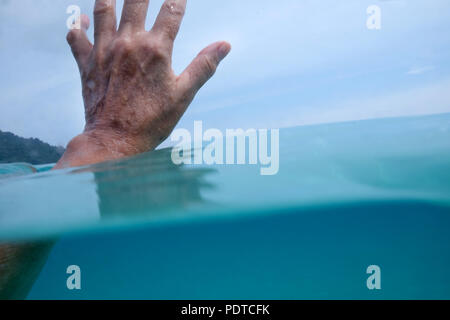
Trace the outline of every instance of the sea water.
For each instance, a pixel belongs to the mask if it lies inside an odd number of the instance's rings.
[[[450,114],[433,116],[374,120],[280,129],[280,166],[277,176],[260,176],[258,166],[246,165],[174,165],[171,160],[171,149],[165,149],[127,159],[85,167],[49,172],[50,166],[38,167],[39,173],[32,173],[25,164],[0,167],[0,204],[0,241],[52,241],[54,245],[45,266],[30,293],[28,299],[387,299],[450,299]],[[81,290],[69,290],[67,286],[67,266],[78,265],[81,271]],[[367,268],[373,264],[380,268],[381,289],[369,290]]]

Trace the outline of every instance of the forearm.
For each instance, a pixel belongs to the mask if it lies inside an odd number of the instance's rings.
[[[0,299],[24,299],[27,295],[39,274],[46,261],[48,255],[51,249],[53,242],[20,243],[13,243],[0,245]]]
[[[9,243],[0,244],[0,299],[24,299],[27,295],[38,276],[45,263],[54,241],[47,241],[45,242],[31,242]],[[85,165],[108,160],[115,159],[125,156],[131,150],[117,147],[106,146],[99,137],[88,136],[83,134],[75,138],[70,142],[64,155],[53,169],[68,167]]]
[[[231,50],[231,46],[223,41],[214,43],[202,50],[192,62],[180,75],[176,75],[172,68],[173,42],[177,35],[186,7],[186,0],[165,0],[151,32],[145,31],[145,23],[149,1],[125,1],[118,31],[116,27],[115,1],[96,0],[94,14],[95,23],[94,44],[90,42],[86,32],[89,26],[89,19],[85,14],[80,17],[81,29],[70,31],[67,38],[82,75],[83,94],[87,124],[87,131],[76,137],[68,144],[66,152],[53,169],[59,169],[87,165],[131,156],[155,149],[172,131],[201,87],[213,76],[219,64]],[[12,244],[0,245],[0,296],[9,298],[24,297],[38,274],[51,247],[49,243],[34,243],[32,244]]]

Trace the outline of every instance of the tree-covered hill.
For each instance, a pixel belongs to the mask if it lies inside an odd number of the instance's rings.
[[[4,132],[0,131],[0,163],[5,163],[24,162],[37,165],[42,164],[54,163],[58,161],[64,152],[64,148],[52,146],[35,138],[25,139],[8,132]]]

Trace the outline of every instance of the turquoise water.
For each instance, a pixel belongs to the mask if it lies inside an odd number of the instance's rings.
[[[163,150],[120,161],[50,173],[47,167],[38,168],[42,173],[26,174],[26,169],[0,168],[5,175],[0,180],[0,237],[3,241],[52,239],[56,241],[44,269],[29,295],[30,299],[124,298],[173,299],[253,299],[348,298],[352,299],[391,298],[450,299],[450,114],[434,116],[375,120],[280,129],[280,172],[274,176],[260,176],[258,166],[174,166],[170,159],[170,150]],[[66,267],[75,264],[82,269],[82,290],[72,292],[66,288]],[[373,264],[381,266],[382,289],[370,291],[366,286],[366,268]]]

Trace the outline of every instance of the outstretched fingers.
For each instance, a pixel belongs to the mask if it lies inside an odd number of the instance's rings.
[[[171,47],[172,47],[179,30],[185,13],[186,7],[186,0],[166,0],[163,4],[160,11],[158,16],[152,29],[153,32],[161,35],[163,39],[168,41]]]
[[[120,24],[119,28],[119,32],[137,32],[145,30],[145,23],[149,5],[149,0],[125,0]]]
[[[212,44],[201,51],[198,55],[186,69],[178,78],[178,89],[181,96],[191,100],[198,91],[214,74],[220,62],[227,56],[231,49],[230,43],[224,42],[218,42],[213,44]]]
[[[116,18],[116,0],[96,0],[94,10],[94,36],[96,48],[97,47],[108,44],[111,40],[116,32],[117,25]]]
[[[79,67],[81,68],[87,60],[90,53],[93,47],[87,36],[86,32],[89,27],[90,23],[89,19],[87,15],[82,14],[80,17],[81,21],[81,29],[73,29],[69,32],[67,36],[67,40],[70,46],[74,56],[77,62]]]

